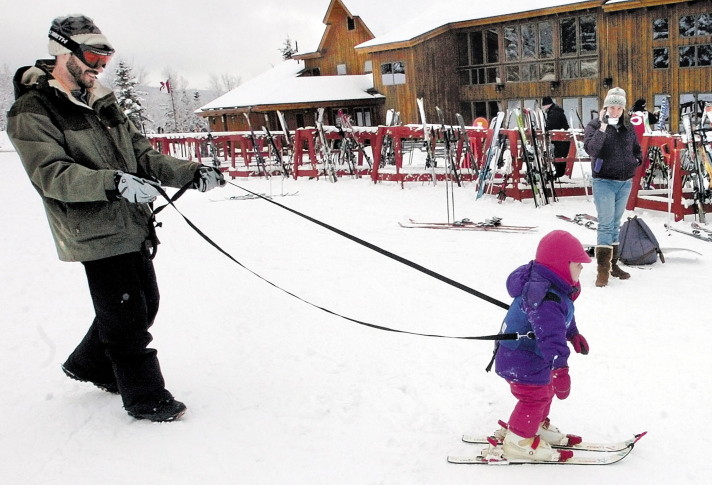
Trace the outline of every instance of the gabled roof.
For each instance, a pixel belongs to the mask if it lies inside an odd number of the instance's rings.
[[[353,18],[355,22],[359,23],[359,26],[365,30],[372,38],[374,35],[370,29],[359,16],[354,16],[341,0],[331,0],[324,17],[322,23],[327,26],[322,36],[318,46],[313,52],[307,52],[303,54],[296,54],[294,57],[298,59],[311,59],[319,57],[326,47],[325,44],[331,29],[331,25],[337,20],[332,17],[335,15],[334,11],[338,6],[344,11],[347,17]]]
[[[599,7],[603,4],[606,0],[529,0],[522,2],[507,0],[480,1],[470,0],[448,0],[446,5],[436,2],[429,8],[418,15],[402,22],[395,28],[366,42],[360,44],[355,48],[373,51],[397,48],[408,47],[423,39],[447,30],[452,26],[462,27],[466,24],[484,24],[494,19],[500,18],[509,20],[553,13]]]
[[[368,100],[384,96],[378,94],[373,94],[369,92],[373,87],[373,78],[371,74],[360,75],[316,76],[298,77],[304,68],[304,64],[296,60],[287,60],[241,85],[231,91],[199,108],[197,112],[226,109],[247,108],[254,106],[294,104],[315,102],[358,100],[362,99]]]

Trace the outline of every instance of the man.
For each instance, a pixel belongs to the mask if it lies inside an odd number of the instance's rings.
[[[545,129],[547,132],[551,130],[568,130],[569,126],[563,109],[554,103],[551,97],[547,96],[542,99],[542,104],[546,117]],[[570,145],[570,141],[553,141],[552,144],[554,148],[554,158],[564,158],[568,156]],[[557,162],[553,162],[555,170],[555,178],[559,178],[565,175],[566,166],[566,162]]]
[[[154,234],[149,205],[159,193],[156,188],[159,184],[175,187],[189,186],[204,191],[224,185],[225,181],[218,170],[157,153],[121,110],[113,93],[97,80],[115,51],[93,20],[82,15],[55,18],[49,33],[49,52],[55,59],[37,61],[34,67],[19,68],[14,79],[16,100],[9,113],[8,132],[32,183],[42,199],[60,260],[83,262],[96,315],[85,337],[61,367],[66,375],[77,380],[91,383],[104,390],[121,394],[124,407],[132,417],[156,421],[171,421],[181,416],[187,408],[166,390],[156,351],[147,347],[152,338],[149,331],[158,310],[159,294],[150,253],[158,242]]]

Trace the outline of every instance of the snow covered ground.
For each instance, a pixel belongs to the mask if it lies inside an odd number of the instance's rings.
[[[66,378],[58,368],[82,336],[93,316],[82,265],[58,262],[42,207],[15,153],[0,149],[1,249],[3,326],[0,407],[3,483],[24,484],[375,484],[560,483],[597,484],[604,483],[648,484],[705,483],[712,474],[709,368],[709,290],[712,286],[712,244],[664,231],[665,214],[639,210],[665,247],[685,247],[704,253],[669,252],[665,264],[629,269],[633,278],[595,289],[593,264],[583,269],[583,294],[576,304],[579,327],[591,345],[591,354],[571,357],[572,397],[554,404],[551,418],[560,428],[594,441],[620,440],[647,429],[649,433],[624,462],[609,467],[496,467],[452,465],[445,462],[447,454],[475,453],[478,447],[460,442],[463,432],[492,433],[499,418],[507,419],[514,402],[501,378],[484,372],[492,351],[491,343],[409,336],[358,326],[300,302],[246,272],[200,239],[171,208],[161,212],[160,247],[156,262],[163,303],[153,332],[169,389],[190,408],[180,423],[156,424],[133,420],[121,409],[120,398]],[[261,200],[225,201],[221,198],[243,193],[230,186],[205,194],[190,192],[177,202],[181,211],[241,262],[274,283],[333,311],[388,327],[448,335],[485,335],[497,332],[505,311],[384,257]],[[497,214],[507,223],[539,226],[532,235],[403,229],[397,223],[409,219],[446,220],[444,185],[410,184],[402,191],[397,185],[344,178],[337,183],[285,180],[283,189],[300,193],[276,200],[508,303],[504,282],[510,271],[532,258],[538,240],[551,229],[567,229],[587,243],[595,242],[595,232],[555,219],[556,214],[594,213],[593,203],[580,196],[535,210],[531,201],[498,203],[491,197],[475,202],[471,184],[456,190],[456,215],[478,221]],[[258,192],[280,193],[282,180],[234,181]]]

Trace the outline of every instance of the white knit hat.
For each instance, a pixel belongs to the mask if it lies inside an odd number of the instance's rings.
[[[105,50],[114,50],[107,38],[103,35],[92,19],[80,14],[72,14],[55,18],[52,22],[51,29],[69,37],[79,44],[91,45],[102,48]],[[50,38],[48,46],[48,51],[50,55],[55,56],[71,53],[71,50]]]
[[[608,91],[608,93],[604,101],[603,107],[605,108],[611,106],[618,106],[624,109],[626,108],[626,93],[622,88],[618,87],[614,87]]]

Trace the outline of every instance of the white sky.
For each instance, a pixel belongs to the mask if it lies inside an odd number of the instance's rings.
[[[47,33],[53,18],[79,12],[92,18],[118,51],[116,57],[126,60],[132,67],[145,71],[149,82],[156,85],[163,79],[165,70],[169,69],[188,81],[188,88],[207,89],[210,76],[228,74],[241,77],[244,82],[267,70],[281,61],[280,49],[287,37],[297,41],[301,53],[311,52],[316,48],[325,28],[322,21],[331,0],[302,0],[297,2],[280,0],[141,0],[64,0],[60,2],[45,0],[31,0],[31,8],[14,2],[11,8],[6,6],[11,0],[4,0],[0,11],[0,68],[6,63],[12,72],[18,67],[32,64],[36,59],[49,57],[47,50]],[[418,34],[425,25],[519,11],[534,10],[559,4],[574,3],[582,0],[502,0],[493,3],[482,0],[449,0],[438,2],[430,0],[342,0],[352,15],[360,16],[376,36]]]
[[[304,0],[297,2],[278,0],[205,0],[201,2],[180,0],[64,0],[60,2],[45,0],[31,0],[32,6],[3,0],[0,15],[0,66],[7,64],[11,71],[21,66],[33,64],[37,58],[47,58],[47,33],[53,17],[79,12],[92,18],[118,51],[116,55],[137,68],[142,67],[148,74],[148,79],[157,85],[165,69],[170,68],[187,80],[190,88],[207,89],[210,74],[232,74],[246,81],[282,61],[279,50],[287,36],[298,41],[301,53],[316,49],[325,27],[322,21],[330,0]],[[397,25],[402,11],[415,12],[433,4],[431,0],[343,0],[352,15],[360,15],[375,34],[381,34]]]

